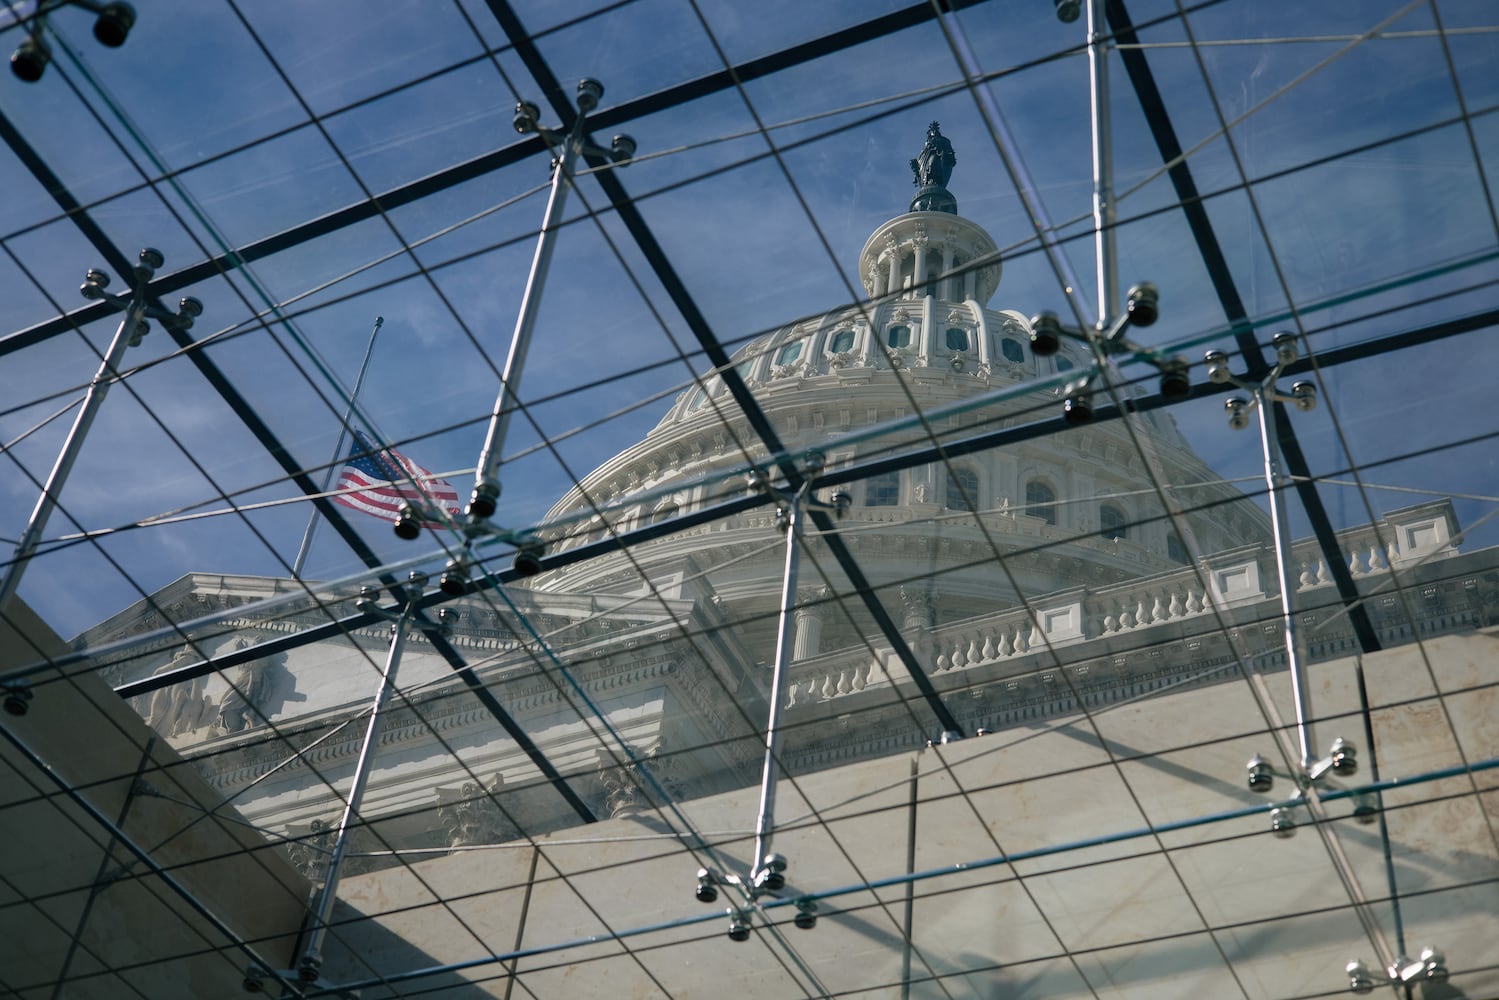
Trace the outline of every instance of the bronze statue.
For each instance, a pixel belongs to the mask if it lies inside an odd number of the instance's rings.
[[[928,126],[925,144],[917,157],[909,160],[914,176],[914,183],[918,188],[931,187],[946,187],[956,160],[952,145],[941,133],[939,122],[933,121]]]

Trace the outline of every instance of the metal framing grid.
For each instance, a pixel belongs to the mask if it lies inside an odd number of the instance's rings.
[[[1173,210],[1181,211],[1224,315],[1228,332],[1252,378],[1270,370],[1199,187],[1147,57],[1148,47],[1121,0],[1102,0],[1111,36],[1174,193]],[[956,14],[980,3],[920,3],[796,44],[767,55],[722,68],[649,95],[608,108],[596,116],[595,127],[603,129],[682,107],[711,94],[733,91],[754,111],[745,84],[837,54],[874,40],[919,26],[948,31]],[[148,288],[157,306],[165,296],[214,276],[227,276],[242,266],[374,219],[386,219],[396,207],[412,204],[541,153],[542,140],[532,137],[378,194],[373,194],[337,210],[227,252],[207,255],[206,259],[153,280]],[[803,470],[796,455],[790,454],[748,385],[734,367],[730,351],[716,333],[622,181],[613,172],[601,171],[592,175],[608,202],[608,210],[620,223],[696,343],[696,353],[712,365],[755,438],[755,445],[770,456],[791,489],[801,486]],[[310,499],[352,554],[399,602],[406,599],[403,583],[321,491],[311,471],[303,468],[246,396],[185,330],[171,332],[175,344],[293,484]],[[886,643],[908,672],[919,698],[901,703],[917,730],[965,735],[959,721],[886,608],[876,587],[826,515],[815,510],[811,515],[828,552],[853,590],[846,596],[874,621],[879,641]],[[1278,420],[1278,439],[1298,495],[1338,594],[1328,605],[1344,607],[1361,653],[1374,653],[1382,646],[1342,552],[1319,488],[1319,478],[1306,458],[1291,420]],[[711,861],[720,849],[712,836],[694,829],[663,789],[647,762],[640,758],[571,676],[568,665],[557,658],[535,632],[537,643],[533,657],[537,676],[547,676],[570,707],[586,720],[615,763],[632,768],[638,781],[660,804],[653,805],[661,821],[687,830],[692,838],[688,848],[693,857]],[[962,436],[939,434],[922,418],[923,442],[886,457],[859,462],[820,477],[822,485],[849,484],[883,472],[940,463],[950,468],[953,459],[1051,435],[1065,429],[1061,419],[1040,417],[1024,423]],[[148,871],[230,941],[232,946],[274,976],[285,974],[231,932],[167,870],[154,861],[150,848],[128,839],[114,821],[89,804],[87,798],[61,778],[21,738],[5,730],[10,745],[30,767],[52,780],[55,790],[37,789],[38,801],[61,796],[82,810],[93,826],[127,848]],[[120,686],[115,692],[123,698],[141,696],[263,657],[312,643],[343,639],[353,643],[354,632],[379,620],[375,614],[336,615],[310,588],[306,593],[328,615],[328,623],[233,653],[202,658],[179,669]],[[530,759],[581,822],[592,823],[597,818],[570,783],[512,717],[496,695],[430,619],[422,617],[418,625],[464,686],[463,694],[477,700]],[[1351,362],[1492,328],[1499,320],[1499,311],[1492,310],[1318,351],[1287,369],[1289,374],[1321,374]],[[51,197],[63,215],[113,270],[128,274],[130,262],[12,121],[0,112],[0,136],[15,157]],[[765,497],[747,497],[706,505],[669,521],[639,527],[543,557],[542,568],[552,572],[618,551],[628,555],[633,547],[752,509],[766,502]],[[506,0],[486,0],[488,11],[508,42],[507,53],[517,59],[554,113],[570,126],[574,111],[536,37],[526,30],[523,19]],[[1137,808],[1143,827],[1111,838],[1154,842],[1148,854],[1159,855],[1196,910],[1202,929],[1246,998],[1252,991],[1238,978],[1223,937],[1234,927],[1215,926],[1191,895],[1189,884],[1180,872],[1163,836],[1173,831],[1172,824],[1152,824],[1137,790],[1130,783],[1121,758],[1110,749],[1105,767],[1113,769]],[[491,956],[477,962],[392,976],[375,973],[358,987],[387,989],[397,996],[420,995],[423,981],[441,973],[514,963],[556,952],[566,963],[570,942],[552,948],[517,951],[491,948]],[[74,331],[105,315],[102,305],[73,310],[0,339],[0,357],[34,347],[54,337]],[[811,962],[769,923],[764,938],[774,958],[800,992],[809,997],[829,995]],[[1015,865],[1029,856],[1005,851],[1001,838],[987,825],[991,855],[961,863],[964,870],[997,869],[1002,880],[1013,880],[1046,917],[1026,876]],[[1409,778],[1375,780],[1379,791],[1466,776],[1470,788],[1461,794],[1478,794],[1474,776],[1496,766],[1494,760],[1464,758],[1462,766]],[[883,901],[876,907],[926,970],[907,977],[906,984],[927,983],[947,996],[955,995],[912,940],[908,916],[905,924]],[[1169,404],[1160,395],[1144,392],[1096,408],[1095,421],[1129,423],[1139,415]],[[505,595],[504,586],[518,579],[517,572],[493,569],[469,590],[497,610],[520,614]],[[856,886],[820,891],[816,897],[826,900],[899,884],[911,885],[952,873],[944,869],[884,880],[864,878]],[[665,995],[666,991],[629,942],[635,937],[664,928],[612,928],[599,917],[611,939],[621,944],[624,956]],[[86,654],[50,659],[25,673],[40,683],[68,683],[69,668],[86,661]],[[1361,913],[1376,902],[1393,905],[1398,918],[1400,893],[1392,886],[1390,896],[1372,899],[1350,884],[1348,908]],[[984,820],[960,771],[947,767],[938,759],[963,802],[982,825]],[[1224,1],[1212,0],[1189,8],[1182,6],[1151,24],[1179,21],[1189,35],[1192,16]],[[770,132],[761,123],[760,134],[793,190],[797,185]],[[987,535],[988,558],[1014,582],[1008,555]],[[1108,742],[1094,714],[1077,698],[1089,735],[1107,748]],[[1069,964],[1085,984],[1091,982],[1080,965],[1081,951],[1065,951],[1053,957]],[[1102,842],[1096,839],[1065,844],[1034,855],[1061,853]],[[415,601],[422,612],[441,604],[448,598],[432,593]],[[588,896],[571,884],[572,875],[557,866],[554,873],[588,906]],[[1300,335],[1310,345],[1319,331],[1307,326],[1303,316],[1295,316]],[[1224,391],[1220,386],[1195,386],[1189,398],[1203,398]],[[1263,730],[1268,733],[1282,729],[1272,712],[1264,706]],[[1331,829],[1321,829],[1334,862],[1340,849]],[[1254,182],[1239,166],[1239,188],[1253,197]],[[318,989],[285,982],[286,989],[308,995],[325,995]],[[1463,122],[1478,155],[1472,120],[1464,104]],[[986,81],[966,75],[962,87],[975,92]],[[1219,611],[1220,634],[1233,645],[1228,624]],[[814,570],[828,581],[835,571],[814,562]],[[1192,825],[1236,818],[1225,815],[1190,821]],[[1063,656],[1048,646],[1046,651],[1056,665],[1064,664]],[[704,919],[673,921],[671,928],[695,925]],[[1423,647],[1421,657],[1435,682],[1433,666]],[[397,235],[406,254],[415,259],[413,248]],[[1362,469],[1355,465],[1344,471],[1358,480]],[[1252,688],[1249,669],[1240,661],[1239,666]],[[1488,836],[1499,850],[1499,841],[1490,825]],[[828,245],[810,212],[807,219]],[[1191,49],[1200,62],[1201,51],[1193,40]],[[752,729],[756,722],[744,714],[743,721]],[[546,850],[531,841],[540,858]],[[589,216],[596,219],[602,210],[589,209]],[[1439,696],[1450,726],[1450,712]],[[1370,709],[1366,703],[1364,720],[1367,725]],[[272,740],[282,738],[271,726]],[[853,856],[840,844],[850,863]],[[1263,237],[1273,247],[1268,230]],[[985,971],[977,967],[962,974]],[[1222,108],[1214,105],[1222,122]]]

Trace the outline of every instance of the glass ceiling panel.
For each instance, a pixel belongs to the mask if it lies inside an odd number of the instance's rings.
[[[423,602],[459,612],[451,635],[412,634],[341,896],[364,918],[334,934],[356,955],[373,934],[398,945],[339,973],[365,980],[535,946],[541,953],[468,971],[493,991],[544,995],[569,982],[691,997],[709,969],[779,995],[1016,995],[1097,997],[1152,992],[1283,997],[1340,991],[1346,962],[1436,942],[1454,956],[1454,983],[1485,961],[1497,851],[1482,798],[1496,754],[1486,662],[1444,646],[1492,620],[1497,490],[1485,412],[1499,220],[1492,11],[1476,2],[1345,7],[1130,3],[1142,48],[1108,56],[1120,280],[1160,286],[1161,322],[1129,337],[1193,361],[1191,398],[1160,406],[1157,370],[1125,353],[1096,375],[1087,343],[1038,357],[1022,319],[1095,301],[1086,30],[1048,7],[815,4],[763,10],[670,0],[515,6],[545,67],[527,65],[498,26],[501,1],[376,11],[343,3],[286,17],[231,4],[149,9],[119,52],[98,47],[77,9],[53,15],[55,61],[38,85],[1,81],[5,336],[46,324],[0,365],[0,444],[81,395],[99,360],[67,325],[84,270],[151,244],[168,257],[153,292],[204,301],[195,360],[157,322],[105,404],[19,594],[114,686],[271,843],[255,852],[317,876],[388,647],[389,623],[355,606],[360,585],[457,564],[484,587]],[[374,324],[383,319],[353,422],[467,495],[542,221],[547,156],[511,132],[507,109],[584,75],[607,87],[596,138],[633,134],[640,158],[615,177],[645,223],[633,230],[596,179],[580,178],[559,232],[500,478],[499,537],[436,529],[402,543],[386,519],[338,506],[342,524],[319,524],[300,582],[289,572],[314,509],[288,466],[316,487],[344,465],[339,425]],[[1244,760],[1260,752],[1285,767],[1297,741],[1258,431],[1234,432],[1200,358],[1217,347],[1237,374],[1271,359],[1282,328],[1315,353],[1282,379],[1317,381],[1319,408],[1284,415],[1325,516],[1290,489],[1294,613],[1313,673],[1312,742],[1353,739],[1364,765],[1320,806],[1245,788]],[[1002,250],[1004,285],[989,298],[953,279],[931,300],[857,256],[914,194],[908,162],[934,118],[957,150],[950,194]],[[814,447],[830,460],[816,495],[851,494],[832,535],[807,528],[783,687],[771,692],[785,535],[744,474],[767,459],[761,416],[796,464]],[[778,847],[792,857],[788,895],[754,916],[750,943],[724,943],[725,916],[686,897],[699,864],[740,873],[755,861],[755,794],[772,706],[780,712]],[[67,413],[0,456],[13,542],[72,419]],[[691,82],[784,50],[781,68],[714,91]],[[747,413],[705,358],[722,345],[762,407]],[[1172,130],[1202,200],[1186,206],[1157,144]],[[76,660],[66,681],[24,653],[40,699],[93,681]],[[535,532],[547,571],[525,579],[507,530]],[[1078,389],[1100,413],[1091,426],[1065,427],[1062,397]],[[152,676],[207,657],[213,669],[158,689]],[[411,995],[456,980],[426,975],[372,992]],[[791,924],[802,893],[820,896],[816,931]],[[1411,345],[1423,329],[1476,316],[1472,330]],[[426,907],[427,934],[398,940],[405,907]],[[1384,809],[1367,824],[1355,793],[1378,780]],[[1143,106],[1130,73],[1144,66],[1165,106]],[[1298,837],[1269,836],[1269,811],[1291,808]],[[32,176],[46,166],[68,190],[52,198]],[[101,351],[117,313],[84,327]],[[101,702],[86,725],[127,727]],[[1049,223],[1062,241],[1050,257],[1035,232]],[[630,104],[680,86],[637,119]]]
[[[1485,183],[1490,196],[1499,186],[1499,115],[1488,113],[1481,116],[1475,116],[1472,121],[1474,142],[1477,147],[1477,156],[1482,166]]]
[[[62,211],[47,195],[44,187],[24,166],[17,158],[9,155],[0,158],[0,185],[9,194],[0,207],[0,232],[9,235],[58,217]]]
[[[415,270],[400,241],[384,219],[370,218],[306,240],[230,270],[229,281],[258,317],[289,319],[311,304],[356,296],[364,289],[382,289],[411,287],[409,278]],[[220,292],[215,304],[224,297]]]
[[[678,273],[721,343],[733,341],[798,316],[829,307],[828,289],[837,287],[838,275],[788,190],[785,177],[772,160],[761,160],[649,200],[640,209],[676,265]],[[719,219],[734,219],[736,237],[730,245],[719,241]],[[715,206],[713,219],[703,216],[696,208],[705,200]],[[786,240],[787,227],[806,235],[804,239]],[[751,264],[757,273],[754,281],[743,280]],[[714,253],[700,252],[708,246]]]
[[[58,73],[22,94],[6,101],[5,116],[24,141],[80,204],[91,204],[139,182],[139,176],[132,164],[122,157],[112,137],[91,113],[75,90]],[[58,208],[51,198],[28,202],[30,219],[51,218],[58,214]],[[8,90],[21,84],[13,79],[6,81]],[[61,120],[69,123],[66,129],[52,127]],[[8,151],[7,158],[14,160],[18,154]]]
[[[58,79],[50,74],[29,94],[60,91],[66,73],[133,158],[176,170],[296,125],[306,117],[264,53],[246,33],[233,6],[186,4],[143,11],[130,33],[129,44],[107,51],[85,36],[82,12],[53,19],[51,23],[68,40],[69,56],[59,56]],[[89,116],[80,109],[58,108],[53,111],[69,114],[69,137]],[[173,79],[217,81],[213,86],[170,86],[160,82]],[[214,38],[214,45],[182,44],[183,38]],[[116,154],[88,164],[96,168],[120,161]],[[139,151],[147,146],[153,155],[143,160]],[[86,191],[73,190],[87,201]]]
[[[270,17],[265,10],[240,14],[250,30],[241,27],[237,33],[249,44],[263,45],[300,98],[319,116],[427,77],[434,69],[477,58],[483,49],[456,7],[407,3],[374,11],[356,2],[322,5],[295,18]]]
[[[584,22],[609,14],[619,3],[600,0],[525,0],[509,6],[516,12],[524,26],[533,37],[541,37],[578,22]],[[487,9],[483,0],[466,0],[463,6],[485,35],[492,38],[491,47],[504,47],[503,35],[491,11]]]
[[[858,108],[869,116],[928,95],[936,87],[940,96],[959,86],[963,77],[939,30],[931,24],[922,24],[818,56],[768,75],[745,81],[744,89],[767,126]],[[861,72],[861,67],[892,62],[898,52],[910,65],[897,77]],[[868,102],[876,102],[874,107],[862,108]]]
[[[526,159],[496,176],[487,175],[391,208],[386,214],[404,240],[417,250],[417,258],[431,268],[440,269],[472,256],[513,243],[534,249],[535,235],[544,216],[546,194],[550,189],[540,155]],[[576,225],[581,211],[575,208],[563,230]]]
[[[514,141],[509,112],[516,99],[487,60],[422,82],[324,119],[323,124],[333,141],[368,190],[378,193],[485,153]]]
[[[1490,440],[1499,429],[1487,418],[1479,387],[1455,386],[1439,396],[1417,400],[1410,392],[1422,379],[1447,378],[1450,357],[1462,357],[1481,365],[1491,349],[1487,335],[1473,334],[1325,371],[1326,407],[1339,418],[1336,431],[1324,420],[1294,418],[1314,474],[1329,480],[1320,489],[1337,523],[1351,525],[1368,520],[1367,503],[1378,514],[1452,497],[1458,529],[1474,529],[1474,536],[1462,540],[1463,550],[1483,548],[1494,535],[1490,525],[1496,476]],[[1404,429],[1400,435],[1387,433],[1392,420]],[[1352,451],[1353,463],[1341,450],[1343,440]]]
[[[638,0],[628,6],[602,10],[586,22],[560,29],[536,40],[538,48],[569,101],[573,97],[578,79],[593,78],[604,85],[603,109],[721,70],[722,64],[686,0]],[[544,107],[546,103],[534,88],[522,87],[518,96]],[[602,47],[595,42],[601,38],[610,38],[611,44]],[[552,117],[548,108],[543,121]]]
[[[1313,302],[1345,289],[1408,274],[1413,259],[1436,263],[1460,261],[1494,246],[1494,227],[1464,129],[1454,126],[1363,155],[1347,157],[1326,166],[1302,171],[1291,177],[1256,184],[1255,195],[1293,298]],[[1409,181],[1419,173],[1441,176],[1443,182],[1412,191]],[[1378,220],[1378,232],[1361,230],[1359,220]],[[1314,238],[1327,233],[1338,233],[1336,240]],[[1389,210],[1369,212],[1379,205],[1389,205]]]
[[[82,397],[92,376],[99,366],[99,355],[76,334],[69,333],[44,344],[8,357],[5,363],[9,375],[32,389],[9,400],[0,419],[0,434],[7,445],[7,455],[22,456],[27,463],[46,468],[54,460],[72,416],[60,416],[44,426],[38,427],[48,417]],[[100,339],[111,336],[114,329],[105,330],[101,323],[95,328],[84,328]],[[22,490],[29,495],[30,487]]]
[[[1455,69],[1462,99],[1471,115],[1494,108],[1499,101],[1499,82],[1491,70],[1494,57],[1499,54],[1499,35],[1492,27],[1484,27],[1475,15],[1474,34],[1448,34],[1447,39],[1448,49]],[[1446,21],[1451,12],[1443,5],[1444,27],[1456,27]]]
[[[20,314],[21,323],[10,330],[18,330],[38,322],[56,317],[58,308],[70,311],[85,304],[78,293],[87,269],[101,267],[100,255],[67,219],[62,219],[12,237],[6,241],[7,248],[21,264],[13,269],[8,260],[5,270],[21,274],[49,301],[47,310],[38,309],[34,315]],[[128,252],[133,260],[140,247]],[[112,275],[118,287],[121,277]],[[7,314],[12,301],[7,299]]]
[[[785,48],[788,39],[818,38],[904,8],[897,0],[885,0],[872,4],[846,1],[811,6],[788,2],[770,4],[762,10],[763,16],[749,17],[737,4],[716,1],[696,5],[730,61],[737,64]]]
[[[1391,31],[1421,32],[1415,37],[1279,45],[1202,46],[1203,60],[1225,119],[1236,124],[1232,132],[1252,178],[1291,164],[1291,157],[1308,160],[1337,150],[1332,144],[1360,145],[1454,117],[1459,111],[1439,39],[1425,32],[1434,27],[1427,7],[1418,6],[1391,20],[1400,8],[1392,4],[1387,11],[1360,11],[1367,23],[1354,30],[1362,34],[1381,24]],[[1224,12],[1210,8],[1190,18],[1193,28],[1211,27],[1215,16],[1240,17],[1240,11]],[[1318,20],[1339,16],[1320,11],[1310,27],[1331,33],[1340,29]],[[1362,81],[1357,99],[1348,100],[1346,88],[1353,79]],[[1272,5],[1254,12],[1268,19],[1285,16]],[[1346,98],[1330,104],[1333,93]]]
[[[180,178],[184,188],[231,246],[241,246],[360,199],[361,192],[324,138],[309,126],[281,135],[184,173]]]

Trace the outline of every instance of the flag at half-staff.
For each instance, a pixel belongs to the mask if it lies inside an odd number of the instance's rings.
[[[417,521],[424,527],[443,527],[462,515],[462,506],[454,487],[394,449],[377,446],[361,432],[355,430],[346,462],[338,480],[333,500],[341,505],[376,516],[399,521],[403,508],[409,506],[414,510]]]

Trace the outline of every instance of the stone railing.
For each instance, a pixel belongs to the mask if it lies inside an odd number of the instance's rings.
[[[1277,595],[1276,554],[1270,546],[1254,545],[1211,556],[1199,567],[1187,567],[1094,590],[1078,588],[1032,599],[1030,609],[1015,608],[944,625],[907,638],[924,670],[936,677],[1094,640],[1215,615],[1215,606],[1224,611],[1263,602]],[[1338,534],[1346,563],[1356,583],[1369,578],[1371,587],[1395,569],[1453,555],[1450,506],[1442,501],[1391,513],[1376,530],[1369,525]],[[787,676],[786,708],[827,701],[884,685],[906,673],[890,649],[877,646],[874,653],[862,646],[812,657],[793,664]],[[1332,586],[1333,578],[1320,547],[1310,538],[1292,546],[1292,567],[1300,572],[1295,589],[1301,592]]]
[[[862,691],[870,686],[888,683],[887,665],[893,660],[893,654],[882,653],[876,658],[872,658],[867,648],[860,646],[838,653],[821,656],[793,665],[786,681],[786,707],[790,707],[823,701]]]

